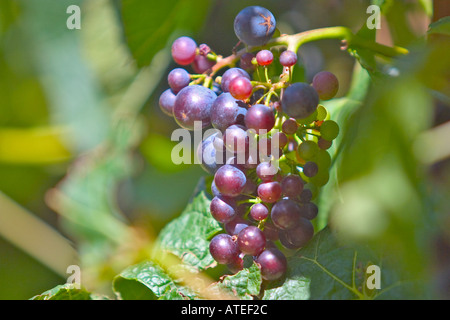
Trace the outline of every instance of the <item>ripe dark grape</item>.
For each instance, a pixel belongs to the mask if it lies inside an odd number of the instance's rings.
[[[285,133],[281,132],[274,132],[272,136],[271,141],[274,141],[274,143],[278,143],[279,148],[284,148],[288,143],[288,139]]]
[[[275,248],[269,248],[265,250],[257,257],[256,262],[260,265],[261,269],[261,275],[264,280],[276,280],[282,277],[285,273],[287,269],[287,260],[283,253],[279,250]]]
[[[251,6],[245,8],[239,12],[234,21],[234,30],[236,35],[241,41],[250,46],[262,46],[270,40],[276,29],[276,21],[272,13],[268,10],[259,6]]]
[[[264,226],[263,232],[266,238],[266,240],[275,241],[277,241],[279,238],[278,232],[279,230],[271,221],[267,221]]]
[[[223,132],[226,129],[232,125],[237,124],[243,124],[247,109],[238,104],[236,99],[229,93],[225,92],[218,96],[217,98],[211,106],[210,115],[211,122],[214,128],[218,129]]]
[[[214,219],[221,223],[225,223],[231,221],[236,215],[236,204],[234,199],[223,196],[218,197],[214,197],[210,204],[210,212]]]
[[[247,255],[256,256],[261,253],[264,249],[266,244],[266,240],[264,234],[260,229],[255,226],[250,226],[240,231],[237,237],[237,242],[239,250],[243,253]]]
[[[318,214],[318,209],[317,205],[311,202],[308,202],[301,206],[301,216],[309,220],[312,220],[316,218]]]
[[[297,55],[295,52],[288,50],[286,50],[281,53],[279,58],[280,64],[286,67],[290,67],[295,65],[297,62]]]
[[[281,180],[282,194],[288,197],[295,198],[299,196],[303,190],[304,184],[303,180],[297,175],[289,175],[285,177],[284,177],[282,181]]]
[[[339,83],[337,77],[333,73],[326,71],[322,71],[315,75],[313,79],[312,85],[317,92],[321,100],[328,100],[333,98],[337,93],[339,89]]]
[[[159,99],[159,105],[161,110],[166,114],[170,116],[173,116],[173,111],[175,103],[176,98],[176,94],[170,89],[166,89],[161,95]]]
[[[254,195],[256,193],[257,187],[256,183],[252,180],[248,178],[245,186],[242,192],[242,194],[247,195]],[[244,167],[245,169],[245,166]]]
[[[299,126],[295,119],[291,118],[286,120],[285,120],[282,125],[282,130],[285,134],[290,135],[292,135],[296,133]]]
[[[293,228],[298,225],[301,214],[301,210],[299,205],[295,201],[288,199],[282,199],[273,206],[271,210],[271,218],[274,225],[280,229],[289,229]]]
[[[215,61],[214,60],[210,60],[207,56],[203,55],[196,55],[193,62],[192,63],[192,67],[196,74],[201,74],[209,70],[215,65]]]
[[[236,77],[232,80],[230,82],[228,86],[229,91],[233,97],[240,100],[244,100],[248,99],[251,95],[252,93],[253,87],[250,81],[250,80],[245,77],[239,76],[240,77]]]
[[[320,127],[320,129],[321,137],[326,140],[330,141],[335,140],[339,133],[339,127],[337,123],[335,121],[331,120],[326,120],[328,121],[324,121]]]
[[[269,50],[260,50],[256,55],[256,60],[259,65],[264,66],[270,65],[273,61],[274,55],[273,57],[273,53]]]
[[[280,239],[283,239],[282,244],[289,249],[297,249],[302,247],[306,245],[312,238],[314,234],[314,228],[311,222],[306,219],[301,217],[298,221],[298,224],[293,228],[286,230],[280,231]]]
[[[173,59],[177,64],[182,65],[187,65],[191,64],[194,60],[196,55],[197,45],[193,39],[189,37],[184,36],[177,39],[173,42],[171,50]]]
[[[274,182],[269,182],[261,183],[258,187],[257,191],[260,198],[263,202],[268,203],[273,203],[277,201],[281,198],[282,193],[281,186],[279,182],[273,181]]]
[[[224,224],[225,231],[229,234],[232,235],[238,235],[240,231],[244,229],[249,226],[250,226],[250,221],[246,220],[239,216],[236,216],[234,219]]]
[[[311,190],[310,189],[306,189],[304,188],[300,195],[300,201],[303,203],[307,203],[311,201],[313,197],[313,194]]]
[[[190,82],[190,76],[188,72],[184,69],[180,68],[174,68],[168,75],[168,83],[170,87],[173,91],[174,93],[178,93],[183,88],[188,86]]]
[[[255,67],[252,62],[253,58],[255,58],[255,56],[253,53],[247,52],[240,56],[240,68],[246,70],[247,72],[251,72],[254,71]]]
[[[238,125],[232,125],[225,130],[223,138],[223,141],[227,150],[239,154],[244,154],[248,152],[249,148],[249,137],[246,132],[245,127]]]
[[[287,88],[284,93],[281,101],[283,110],[287,115],[293,118],[298,119],[303,119],[313,114],[317,107],[319,102],[319,97],[316,91],[309,84],[305,83],[294,83]]]
[[[218,133],[215,133],[203,140],[199,145],[197,149],[197,159],[200,163],[201,167],[209,174],[214,174],[220,166],[224,165],[225,158],[225,154],[221,153],[217,151],[214,145],[214,141],[218,135]]]
[[[226,234],[219,234],[212,238],[209,246],[210,252],[215,261],[216,261],[220,264],[226,264],[230,263],[239,256],[239,251],[237,243],[233,240],[231,236]]]
[[[262,162],[257,166],[256,171],[257,176],[264,182],[268,182],[273,181],[278,172],[278,168],[274,163],[268,162]]]
[[[306,163],[303,168],[303,172],[305,175],[306,176],[311,178],[317,175],[319,169],[317,164],[314,162],[310,161]]]
[[[223,92],[229,92],[229,85],[234,78],[242,76],[250,80],[251,80],[250,76],[249,75],[246,71],[240,68],[230,68],[222,75],[221,86]]]
[[[265,205],[261,203],[257,203],[251,207],[250,214],[251,218],[252,218],[257,221],[261,221],[266,219],[267,218],[269,214],[269,210],[268,209]]]
[[[242,256],[240,255],[239,255],[230,262],[226,264],[228,268],[232,273],[236,273],[244,269],[244,260]]]
[[[273,111],[268,107],[264,105],[258,104],[249,108],[245,117],[245,123],[247,128],[255,130],[257,134],[267,133],[274,127],[275,123],[275,117]]]
[[[218,169],[214,177],[214,181],[217,189],[222,195],[231,197],[235,197],[240,195],[245,186],[247,180],[245,175],[242,171],[235,167],[231,165],[226,164]]]
[[[210,109],[217,96],[213,91],[203,86],[197,85],[193,85],[184,88],[177,94],[173,110],[175,119],[180,127],[190,130],[194,130],[194,121],[200,121],[204,129],[211,124],[210,119]]]

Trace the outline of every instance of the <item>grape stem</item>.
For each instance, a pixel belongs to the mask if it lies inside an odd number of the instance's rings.
[[[302,45],[309,42],[327,39],[337,39],[346,42],[346,47],[361,48],[368,49],[378,54],[388,57],[395,57],[400,55],[404,55],[409,53],[408,49],[396,46],[391,47],[383,45],[374,41],[367,40],[356,35],[347,27],[338,26],[336,27],[331,27],[315,29],[291,35],[285,35],[272,39],[264,47],[251,47],[242,49],[225,58],[218,57],[217,62],[212,68],[212,75],[213,75],[226,66],[234,65],[243,54],[250,51],[255,51],[264,48],[280,46],[286,46],[289,51],[297,52]]]

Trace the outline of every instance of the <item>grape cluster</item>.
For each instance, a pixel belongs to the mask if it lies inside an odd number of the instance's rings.
[[[170,88],[162,93],[159,101],[162,111],[173,117],[181,128],[193,130],[196,121],[202,129],[213,126],[217,131],[204,139],[197,148],[197,156],[206,172],[214,176],[211,185],[212,199],[210,209],[211,216],[223,225],[224,232],[212,238],[210,244],[210,253],[217,263],[227,265],[231,272],[236,272],[244,268],[244,257],[251,257],[260,266],[263,279],[274,280],[283,276],[287,268],[285,253],[303,247],[314,235],[313,219],[318,215],[318,208],[314,201],[320,188],[328,182],[331,157],[327,151],[339,133],[339,126],[329,118],[329,114],[320,101],[334,98],[339,88],[338,80],[332,73],[324,71],[317,74],[311,83],[292,83],[291,76],[297,61],[297,54],[291,50],[271,51],[268,43],[273,36],[276,26],[275,18],[267,9],[257,6],[244,8],[237,16],[234,23],[235,34],[247,47],[226,59],[217,55],[205,43],[198,46],[190,37],[181,37],[175,40],[172,46],[172,56],[176,63],[182,66],[190,66],[194,72],[190,73],[184,68],[175,68],[169,73],[168,82]],[[267,78],[268,70],[277,65],[284,71],[276,80]],[[266,49],[253,50],[251,46],[262,46]],[[267,76],[261,80],[260,73]]]

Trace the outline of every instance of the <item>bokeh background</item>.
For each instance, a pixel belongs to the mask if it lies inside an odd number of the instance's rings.
[[[190,35],[199,43],[206,43],[216,52],[227,57],[237,42],[233,29],[234,16],[245,6],[257,4],[270,9],[276,17],[279,31],[290,34],[321,27],[344,25],[357,32],[368,18],[366,10],[371,1],[349,0],[269,0],[263,1],[217,0],[114,1],[110,0],[1,0],[0,5],[0,299],[27,299],[67,280],[67,265],[76,264],[82,266],[82,283],[90,290],[110,294],[111,279],[124,268],[143,259],[158,231],[182,211],[204,173],[199,166],[175,165],[170,161],[171,148],[177,143],[170,141],[171,132],[177,128],[175,122],[160,111],[158,104],[159,95],[167,88],[167,74],[175,66],[170,57],[170,44],[179,35]],[[430,73],[440,72],[445,74],[430,80],[435,87],[426,118],[431,114],[427,127],[448,124],[439,136],[443,152],[424,165],[411,159],[412,170],[421,169],[418,180],[423,181],[422,172],[426,174],[427,183],[422,185],[424,202],[439,212],[429,216],[447,226],[442,231],[433,229],[435,247],[439,253],[433,264],[443,296],[450,297],[450,247],[448,239],[449,211],[450,170],[448,146],[450,113],[448,83],[441,82],[448,74],[448,64],[442,64],[450,55],[444,51],[433,63],[428,60]],[[382,21],[383,28],[377,34],[378,42],[408,46],[424,36],[430,23],[449,14],[449,1],[406,1],[389,1],[394,8]],[[334,41],[326,40],[301,47],[299,65],[309,82],[317,71],[328,70],[336,74],[340,81],[339,97],[344,97],[351,86],[355,60]],[[65,24],[71,14],[66,12],[67,6],[76,4],[81,8],[81,30],[69,30]],[[383,182],[389,186],[397,178],[393,174]],[[428,198],[430,191],[439,196]]]

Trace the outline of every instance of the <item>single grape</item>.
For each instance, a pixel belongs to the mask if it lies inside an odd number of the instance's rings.
[[[320,127],[320,129],[321,137],[326,140],[330,141],[335,140],[339,133],[339,127],[337,123],[335,121],[331,120],[326,120],[328,121],[324,121]]]
[[[264,234],[260,229],[255,226],[250,226],[240,231],[237,237],[237,242],[239,250],[243,253],[247,255],[256,256],[261,253],[264,249],[266,244],[266,240]]]
[[[217,97],[213,91],[203,86],[197,85],[192,85],[184,88],[177,94],[173,110],[174,116],[177,123],[183,128],[190,130],[194,130],[194,122],[199,121],[201,122],[203,128],[207,127],[211,124],[210,119],[210,109]]]
[[[232,125],[225,130],[223,138],[223,141],[227,150],[237,154],[247,154],[249,149],[249,137],[244,127],[240,125]]]
[[[311,202],[308,202],[301,206],[301,216],[309,220],[312,220],[317,217],[318,213],[318,209],[317,205]]]
[[[252,61],[255,56],[253,53],[247,52],[240,56],[240,68],[245,70],[248,72],[253,72],[255,68],[255,65],[253,65]]]
[[[231,262],[227,263],[227,266],[229,270],[233,273],[236,273],[244,269],[244,260],[242,256],[240,255],[236,256]]]
[[[232,235],[238,235],[240,231],[249,226],[250,226],[250,221],[246,220],[239,216],[236,216],[234,219],[224,224],[225,231],[229,234]]]
[[[244,100],[248,99],[251,95],[252,93],[253,87],[249,79],[245,78],[247,77],[238,76],[231,80],[228,87],[230,94],[235,98],[240,100]]]
[[[201,168],[205,170],[208,174],[214,174],[220,166],[222,166],[225,162],[225,154],[217,151],[214,145],[214,141],[217,137],[219,133],[214,133],[203,140],[199,145],[197,149],[197,160],[200,164]]]
[[[278,172],[278,168],[274,163],[268,162],[262,162],[257,166],[256,171],[257,176],[263,181],[261,182],[268,182],[273,181]]]
[[[231,221],[236,215],[236,204],[235,199],[223,196],[213,198],[210,204],[210,212],[214,219],[221,223],[225,223]]]
[[[295,201],[288,199],[282,199],[273,206],[271,210],[271,218],[274,225],[280,229],[289,229],[293,228],[298,225],[301,214],[301,210],[299,205]]]
[[[221,85],[223,92],[229,92],[229,85],[234,78],[242,76],[250,80],[252,80],[251,79],[248,73],[244,70],[240,68],[231,68],[224,72],[222,76]]]
[[[283,253],[279,250],[275,248],[269,248],[265,250],[257,257],[256,262],[260,265],[261,271],[261,275],[264,280],[276,280],[281,278],[285,273],[287,269],[287,260]]]
[[[237,124],[243,124],[247,110],[240,103],[239,105],[237,101],[230,93],[226,92],[218,96],[214,102],[211,107],[210,114],[211,122],[214,128],[218,129],[223,132],[226,129],[232,125]]]
[[[268,42],[272,37],[276,28],[276,21],[272,13],[268,10],[259,6],[249,6],[239,12],[234,21],[234,30],[236,35],[241,41],[250,46],[261,46]]]
[[[302,119],[306,118],[311,115],[315,112],[319,102],[319,98],[317,92],[309,84],[305,83],[294,83],[285,90],[281,101],[283,110],[287,115],[293,118],[298,119]]]
[[[293,228],[288,230],[284,230],[280,231],[280,239],[284,239],[284,243],[288,242],[291,246],[287,247],[290,249],[297,249],[302,247],[306,245],[308,241],[310,241],[314,235],[314,228],[311,222],[304,218],[300,217],[298,225]]]
[[[295,52],[288,50],[284,50],[280,55],[279,60],[281,65],[285,67],[289,67],[294,66],[297,62],[297,55]]]
[[[261,221],[266,219],[268,217],[269,213],[269,211],[267,207],[262,203],[257,203],[252,206],[250,212],[250,217],[257,221]]]
[[[268,107],[264,105],[260,104],[256,104],[248,109],[245,118],[245,123],[247,128],[255,130],[257,134],[267,133],[274,127],[275,123],[275,117],[273,111]]]
[[[170,87],[173,91],[174,93],[178,93],[180,90],[189,85],[190,81],[190,76],[188,72],[184,69],[180,68],[176,68],[172,70],[171,70],[169,74],[168,75],[168,83]]]
[[[288,138],[285,133],[277,131],[273,133],[271,139],[271,144],[274,143],[278,143],[278,147],[282,149],[288,144]]]
[[[176,98],[176,94],[174,93],[172,89],[166,89],[161,95],[159,99],[159,104],[160,108],[166,115],[173,116],[173,111],[175,103]]]
[[[283,178],[281,182],[282,191],[284,195],[288,197],[295,198],[299,196],[303,190],[304,184],[303,180],[297,175],[292,174]]]
[[[308,161],[314,159],[314,157],[318,154],[319,150],[319,148],[317,144],[313,141],[304,141],[299,145],[298,149],[298,153],[301,158]]]
[[[242,171],[235,167],[231,165],[226,164],[218,169],[214,177],[214,181],[217,189],[222,195],[232,197],[236,197],[241,193],[245,186],[247,180],[245,175]]]
[[[315,162],[309,161],[303,166],[303,172],[305,175],[306,176],[311,178],[317,175],[319,169],[317,164]]]
[[[319,95],[320,100],[328,100],[333,98],[337,93],[339,89],[339,83],[337,77],[333,73],[326,71],[322,71],[315,75],[312,82],[312,85]]]
[[[184,36],[176,39],[173,43],[171,48],[172,56],[175,62],[180,65],[187,65],[191,64],[194,60],[196,55],[197,45],[193,39],[189,37]]]
[[[220,264],[227,264],[233,262],[240,254],[237,243],[233,239],[230,235],[224,234],[219,234],[212,238],[210,243],[209,248],[211,254],[215,261],[216,261]]]
[[[299,127],[298,123],[292,118],[285,120],[282,125],[282,131],[287,135],[292,135],[296,133]]]
[[[259,51],[256,55],[256,60],[259,65],[264,66],[270,65],[273,61],[274,55],[273,57],[273,53],[269,50],[264,49],[264,50]]]
[[[319,138],[318,143],[319,148],[323,150],[328,150],[332,145],[332,141],[329,141],[322,138]]]
[[[281,186],[279,182],[275,181],[271,181],[273,182],[268,182],[262,183],[259,185],[257,190],[258,194],[258,195],[263,202],[268,203],[273,203],[277,201],[281,198],[282,194]]]
[[[313,197],[313,194],[311,190],[310,189],[306,189],[304,188],[300,195],[300,201],[303,203],[307,203],[311,201]]]

